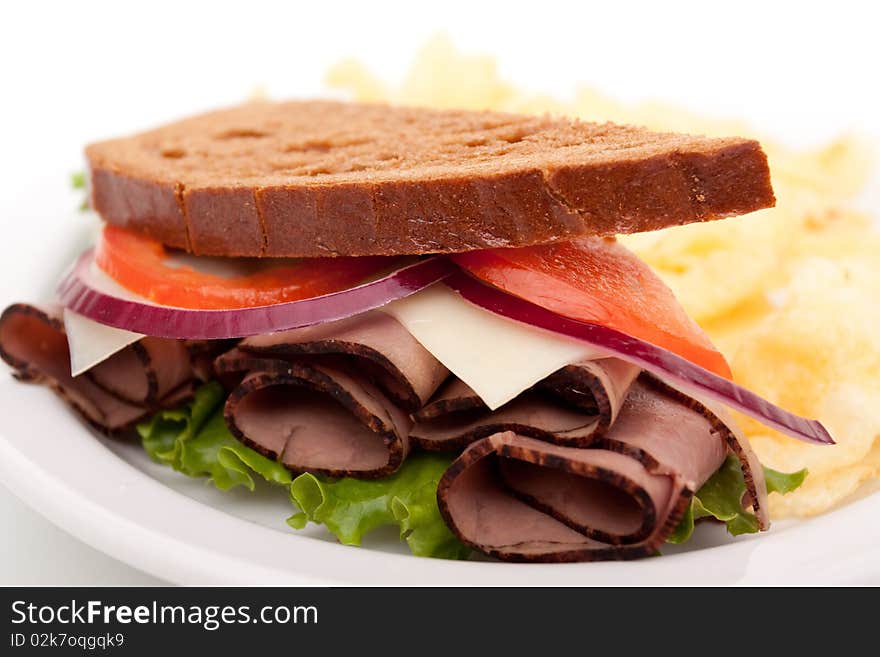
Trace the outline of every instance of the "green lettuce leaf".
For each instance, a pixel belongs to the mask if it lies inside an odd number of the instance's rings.
[[[224,397],[224,391],[220,383],[212,382],[199,387],[196,391],[192,401],[177,408],[157,412],[150,420],[137,425],[137,430],[142,440],[143,447],[154,460],[181,470],[182,445],[196,436],[209,419],[220,407]]]
[[[224,390],[217,382],[200,386],[191,402],[174,409],[161,411],[137,427],[144,448],[153,459],[189,476],[206,477],[221,491],[240,485],[252,490],[255,486],[255,475],[289,488],[289,498],[302,510],[287,520],[292,527],[301,528],[309,521],[325,524],[344,544],[359,544],[366,533],[381,526],[396,525],[414,555],[464,559],[470,551],[453,536],[440,515],[436,500],[437,484],[452,458],[433,454],[417,454],[410,457],[396,474],[382,480],[331,479],[304,473],[294,480],[287,468],[241,443],[229,432],[223,417]]]
[[[86,172],[82,171],[76,171],[71,174],[70,182],[73,189],[78,190],[85,190],[87,186]],[[87,196],[82,201],[79,207],[79,211],[85,211],[89,209],[89,204]]]
[[[211,417],[198,434],[191,440],[181,444],[180,463],[180,470],[191,476],[208,476],[213,484],[220,490],[227,490],[241,484],[253,492],[255,486],[253,474],[259,475],[268,482],[289,485],[293,479],[290,472],[281,464],[262,455],[238,441],[228,430],[222,412],[218,410]]]
[[[190,476],[206,476],[219,490],[227,490],[238,485],[254,490],[253,474],[259,475],[267,481],[285,485],[290,484],[292,477],[287,469],[239,442],[229,431],[222,415],[223,388],[217,383],[213,382],[200,387],[196,392],[193,401],[179,408],[161,411],[137,427],[145,450],[155,460]]]
[[[750,512],[742,508],[741,502],[746,487],[740,463],[736,457],[729,455],[720,469],[697,491],[677,528],[667,540],[670,543],[683,543],[691,537],[696,519],[712,517],[725,523],[730,534],[735,536],[758,531],[757,518]],[[791,473],[783,473],[764,467],[764,471],[768,493],[776,493],[785,494],[798,488],[803,482],[808,473],[806,469]]]
[[[391,525],[399,527],[401,538],[407,542],[414,555],[456,559],[466,558],[471,551],[458,541],[443,521],[437,505],[436,494],[438,481],[453,459],[449,456],[427,453],[418,453],[410,456],[396,473],[390,477],[376,480],[334,479],[320,477],[307,473],[298,476],[290,486],[290,500],[302,510],[288,519],[288,524],[297,529],[304,527],[309,521],[323,524],[344,544],[359,545],[365,534],[381,526]]]
[[[455,538],[440,515],[436,499],[438,481],[452,460],[450,456],[427,453],[413,454],[393,476],[377,480],[333,479],[306,473],[294,478],[286,468],[241,443],[229,432],[221,412],[225,395],[221,385],[215,382],[200,386],[191,402],[174,409],[161,411],[137,427],[144,448],[153,459],[189,476],[206,477],[219,489],[226,490],[239,485],[254,490],[256,476],[287,487],[290,499],[301,510],[286,520],[290,526],[299,529],[311,522],[325,525],[342,543],[358,545],[370,531],[383,526],[396,526],[414,555],[456,559],[468,557],[470,550]],[[740,506],[745,484],[738,460],[730,456],[722,466],[696,493],[669,542],[682,543],[691,537],[696,520],[709,516],[724,522],[732,535],[758,531],[756,517]],[[764,468],[768,492],[785,494],[799,487],[807,474],[806,470],[788,474]]]
[[[782,494],[786,494],[795,490],[801,486],[806,478],[808,471],[806,468],[792,473],[785,473],[774,470],[765,466],[764,471],[767,490],[768,493],[776,492]]]

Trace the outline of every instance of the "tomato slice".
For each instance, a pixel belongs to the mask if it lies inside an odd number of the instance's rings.
[[[611,239],[587,238],[574,241],[522,248],[481,250],[452,256],[456,263],[475,277],[503,290],[564,316],[613,328],[666,349],[726,378],[731,378],[730,366],[695,321],[688,316],[671,291],[647,265],[623,246]]]
[[[310,298],[351,288],[392,265],[393,260],[385,257],[351,257],[306,259],[275,264],[270,259],[212,258],[188,257],[192,263],[204,262],[234,273],[227,275],[198,270],[189,264],[176,262],[164,245],[150,237],[108,224],[104,226],[95,254],[95,263],[125,288],[159,304],[192,309],[224,309],[254,307]]]

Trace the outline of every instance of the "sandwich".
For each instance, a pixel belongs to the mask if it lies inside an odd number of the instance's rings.
[[[11,304],[0,317],[0,354],[20,380],[48,385],[94,430],[121,438],[139,438],[151,457],[188,475],[208,477],[220,489],[266,481],[285,490],[298,510],[287,524],[322,523],[344,543],[356,543],[378,525],[395,524],[415,554],[461,558],[476,551],[502,560],[552,562],[637,558],[657,554],[665,543],[686,541],[698,520],[722,521],[733,535],[769,529],[767,496],[796,488],[807,473],[778,473],[761,466],[731,411],[742,413],[793,438],[820,445],[834,443],[822,424],[790,413],[734,383],[727,361],[652,270],[615,240],[614,236],[742,215],[775,204],[767,160],[758,142],[739,138],[716,139],[558,118],[322,101],[257,102],[185,119],[141,134],[92,144],[86,150],[89,204],[104,222],[95,246],[76,258],[47,305]]]

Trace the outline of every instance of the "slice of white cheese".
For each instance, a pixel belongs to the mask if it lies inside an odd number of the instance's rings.
[[[144,335],[100,324],[68,309],[64,309],[64,323],[69,346],[72,376],[77,376],[111,356],[127,346],[141,339]]]
[[[469,303],[440,282],[417,294],[391,303],[383,310],[395,318],[430,352],[452,372],[471,387],[493,411],[561,367],[582,360],[602,357],[606,354],[586,343],[501,317]]]

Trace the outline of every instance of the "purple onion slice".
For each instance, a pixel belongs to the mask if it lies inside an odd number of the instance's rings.
[[[159,305],[125,290],[93,265],[93,251],[89,250],[82,254],[62,280],[57,289],[59,300],[64,307],[102,324],[152,336],[182,339],[220,339],[244,337],[317,324],[341,319],[381,307],[393,301],[413,294],[443,279],[454,271],[455,266],[443,257],[426,258],[400,268],[377,279],[346,290],[307,299],[256,307],[221,310],[206,310],[188,309]]]
[[[535,304],[480,282],[462,271],[458,271],[445,279],[445,283],[468,301],[495,314],[553,332],[588,342],[616,357],[637,365],[683,392],[691,394],[697,399],[709,399],[734,409],[784,434],[808,443],[824,445],[835,444],[831,435],[819,421],[803,418],[779,407],[737,384],[705,369],[669,351],[611,328],[567,318]]]

